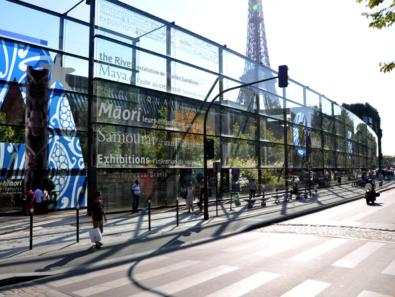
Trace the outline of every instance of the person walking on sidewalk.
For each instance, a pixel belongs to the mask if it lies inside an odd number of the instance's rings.
[[[131,188],[132,194],[132,213],[134,213],[138,212],[139,200],[141,191],[138,180],[137,181],[136,179]]]
[[[37,212],[38,213],[42,213],[43,209],[42,204],[43,206],[43,193],[42,191],[38,186],[34,192],[34,202],[35,208]]]
[[[248,206],[250,209],[255,201],[257,186],[257,185],[254,179],[252,177],[249,181],[249,188],[250,192],[248,204]]]
[[[192,213],[194,210],[193,205],[194,195],[194,191],[193,186],[191,181],[189,181],[186,190],[186,202],[187,212],[190,213],[192,209]]]
[[[94,201],[91,206],[91,212],[92,218],[93,228],[99,228],[101,233],[103,234],[103,225],[104,227],[103,220],[107,222],[106,216],[104,211],[104,207],[102,201],[102,196],[101,192],[96,192],[94,197]],[[99,241],[95,241],[96,248],[100,248],[103,244]]]
[[[25,209],[26,215],[28,215],[29,216],[31,211],[33,212],[35,207],[34,202],[34,193],[32,189],[28,189],[25,194],[26,198],[25,203]]]

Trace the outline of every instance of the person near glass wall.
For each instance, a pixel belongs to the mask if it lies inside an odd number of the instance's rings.
[[[193,203],[194,197],[194,191],[193,186],[191,181],[189,181],[187,185],[186,192],[186,202],[187,212],[189,213],[194,211]]]
[[[132,193],[132,213],[134,213],[138,212],[139,201],[141,190],[138,180],[135,180],[135,181],[132,185],[131,189]]]
[[[96,192],[94,197],[94,201],[91,206],[91,212],[92,218],[93,228],[99,228],[101,233],[102,235],[103,233],[103,226],[104,228],[103,220],[107,221],[102,200],[102,196],[101,192]],[[100,248],[103,244],[99,241],[95,241],[96,248]]]

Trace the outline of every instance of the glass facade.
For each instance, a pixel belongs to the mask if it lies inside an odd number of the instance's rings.
[[[96,0],[96,23],[93,41],[94,55],[89,57],[89,24],[83,21],[30,6],[3,1],[0,5],[4,15],[16,13],[38,19],[28,31],[6,18],[0,20],[0,150],[2,195],[15,199],[26,187],[26,167],[25,110],[27,93],[26,72],[28,66],[38,69],[48,69],[48,123],[47,172],[55,187],[57,209],[72,208],[78,205],[87,206],[88,172],[91,176],[89,188],[102,191],[108,211],[127,210],[131,208],[130,186],[134,180],[139,179],[142,190],[141,208],[145,206],[149,198],[155,208],[174,205],[182,187],[190,180],[196,185],[203,179],[203,123],[208,104],[221,92],[241,84],[277,76],[277,72],[264,67],[233,51],[175,25],[114,0]],[[214,174],[212,159],[208,162],[209,190],[210,199],[214,199],[216,192],[227,193],[234,190],[235,182],[241,191],[246,191],[245,179],[254,178],[268,191],[285,187],[287,176],[297,175],[303,178],[312,172],[316,181],[326,179],[330,182],[339,176],[355,176],[365,170],[377,167],[377,137],[371,128],[350,112],[315,91],[292,80],[286,89],[279,89],[274,79],[264,83],[223,93],[210,110],[207,120],[207,134],[215,143],[215,160],[221,163],[220,175]],[[89,98],[89,58],[93,59],[93,96]],[[41,30],[45,24],[52,24],[50,32]],[[15,102],[14,109],[7,108],[7,102]],[[91,152],[88,144],[90,131],[92,135]]]

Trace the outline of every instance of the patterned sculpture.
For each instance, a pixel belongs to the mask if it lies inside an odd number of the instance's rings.
[[[47,147],[48,145],[48,129],[47,125],[48,121],[48,70],[34,70],[30,65],[27,70],[27,85],[26,108],[26,115],[25,120],[26,128],[25,132],[26,154],[26,160],[25,167],[26,171],[25,180],[25,185],[28,190],[30,188],[34,189],[40,185],[41,180],[45,175],[48,165]]]

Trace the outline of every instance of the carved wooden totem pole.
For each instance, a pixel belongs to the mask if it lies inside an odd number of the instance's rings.
[[[41,180],[46,176],[48,160],[47,152],[48,142],[48,69],[38,70],[34,70],[30,65],[27,70],[26,103],[25,122],[26,126],[25,131],[26,155],[25,170],[25,185],[26,189],[34,189],[40,186]]]

